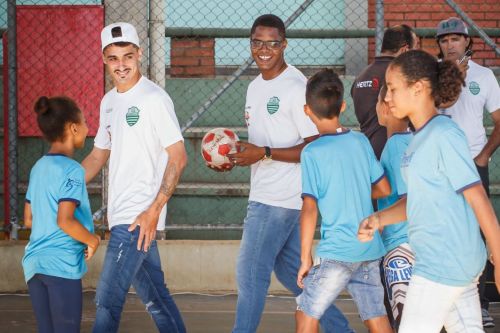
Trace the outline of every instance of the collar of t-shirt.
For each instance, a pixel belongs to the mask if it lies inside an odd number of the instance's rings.
[[[350,132],[350,129],[342,127],[340,127],[336,129],[335,132],[325,133],[320,134],[320,137],[327,136],[333,136],[338,135],[345,134]]]
[[[395,59],[395,57],[393,56],[383,55],[385,56],[376,56],[375,58],[375,62],[389,62]]]
[[[132,93],[144,80],[145,78],[142,74],[139,79],[135,84],[134,86],[130,87],[127,91],[123,92],[118,92],[117,88],[115,87],[114,89],[116,94],[123,96]]]
[[[409,126],[405,131],[401,131],[392,133],[391,137],[395,135],[401,135],[408,134],[412,134],[411,128]]]
[[[264,82],[269,84],[280,80],[288,74],[294,67],[288,64],[287,63],[287,67],[280,73],[275,77],[271,79],[267,80],[263,78],[262,74],[259,75],[260,79]]]

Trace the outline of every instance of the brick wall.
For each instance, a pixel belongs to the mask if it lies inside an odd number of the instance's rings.
[[[171,47],[171,61],[170,76],[175,77],[215,77],[215,40],[211,38],[192,38],[172,38]],[[417,28],[436,28],[440,21],[456,14],[443,0],[415,0],[411,1],[391,0],[384,0],[384,14],[386,27],[404,23]],[[500,0],[457,0],[456,2],[481,28],[500,28]],[[493,50],[479,38],[474,38],[474,52],[473,59],[480,64],[489,67],[500,66],[500,57],[496,56]],[[436,55],[438,54],[438,49],[434,38],[421,38],[420,43],[422,48]],[[368,0],[368,27],[375,28],[375,0]],[[368,45],[368,51],[369,63],[373,60],[375,52],[375,40],[371,38]],[[494,41],[500,45],[500,37]]]
[[[436,28],[438,23],[442,20],[452,16],[459,16],[442,0],[415,0],[411,1],[391,0],[384,0],[384,15],[386,27],[404,23],[416,28]],[[481,28],[500,28],[500,0],[455,0],[459,7]],[[496,66],[500,66],[500,57],[496,56],[493,50],[479,38],[474,38],[474,51],[473,60],[482,65],[490,67]],[[437,55],[439,51],[434,38],[421,38],[421,47],[433,54]],[[375,28],[375,0],[368,0],[369,8],[368,24],[370,28]],[[375,52],[375,42],[373,38],[369,42],[368,56],[371,63]],[[500,44],[500,38],[495,39],[496,45]]]
[[[172,38],[171,43],[171,62],[170,75],[173,77],[213,77],[215,74],[215,50],[214,52],[215,40],[212,38]]]

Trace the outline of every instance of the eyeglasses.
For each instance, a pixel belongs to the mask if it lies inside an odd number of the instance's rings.
[[[276,50],[280,48],[282,44],[282,41],[261,41],[263,40],[251,39],[250,42],[251,48],[256,49],[261,49],[265,46],[264,45],[269,49]]]

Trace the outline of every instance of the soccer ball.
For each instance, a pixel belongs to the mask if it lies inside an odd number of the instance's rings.
[[[237,135],[231,130],[226,128],[215,128],[206,133],[202,140],[201,149],[201,153],[204,160],[211,166],[223,168],[233,165],[232,164],[226,155],[230,153],[236,153],[238,150],[236,146],[236,143],[239,139]]]

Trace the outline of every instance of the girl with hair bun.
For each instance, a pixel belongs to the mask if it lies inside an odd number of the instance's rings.
[[[88,195],[85,184],[84,170],[79,163],[72,159],[75,149],[83,148],[88,130],[84,116],[74,101],[66,97],[58,97],[48,98],[44,96],[39,98],[34,107],[39,127],[45,138],[50,144],[49,152],[37,161],[31,170],[24,212],[26,226],[32,229],[29,242],[26,248],[22,263],[38,327],[38,332],[64,332],[68,333],[79,332],[82,312],[82,286],[81,279],[87,270],[85,259],[90,259],[97,249],[100,239],[93,232],[93,222]]]
[[[464,134],[450,118],[438,114],[435,106],[455,100],[461,91],[463,79],[457,66],[449,61],[438,62],[434,57],[423,51],[416,50],[405,53],[397,57],[388,68],[386,74],[387,94],[385,98],[393,115],[401,119],[408,117],[416,130],[412,139],[401,160],[401,172],[407,186],[407,196],[391,206],[370,216],[362,222],[359,228],[358,237],[362,242],[371,240],[375,231],[387,225],[408,220],[409,243],[415,254],[416,259],[406,297],[399,333],[439,333],[443,325],[448,332],[483,332],[481,313],[477,288],[477,283],[487,258],[487,253],[480,235],[480,227],[485,237],[490,253],[490,259],[495,265],[496,286],[500,291],[500,229],[493,209],[487,197],[470,154]]]

